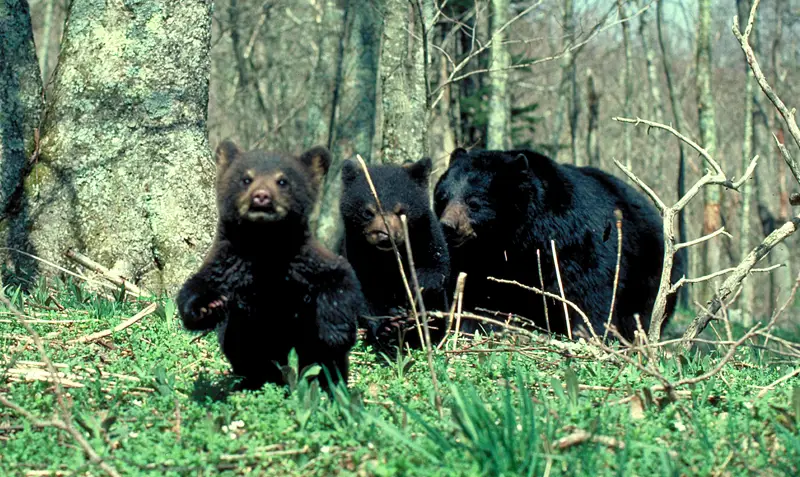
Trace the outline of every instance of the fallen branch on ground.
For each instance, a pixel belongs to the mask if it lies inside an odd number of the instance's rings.
[[[152,303],[129,319],[121,323],[112,329],[108,329],[71,340],[67,342],[68,344],[85,343],[91,342],[104,337],[109,336],[113,333],[121,331],[129,327],[155,311],[157,307],[157,303]]]
[[[81,254],[72,250],[69,250],[63,255],[78,264],[88,268],[96,273],[97,273],[107,280],[119,286],[124,287],[127,292],[138,297],[140,297],[144,295],[142,291],[134,284],[122,277],[113,273],[108,268]]]

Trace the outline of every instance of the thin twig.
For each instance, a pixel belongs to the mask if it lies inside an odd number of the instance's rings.
[[[119,286],[125,287],[126,291],[136,296],[142,296],[143,292],[135,285],[121,276],[114,274],[111,270],[89,258],[73,250],[68,250],[64,255],[71,260],[82,266],[86,267],[99,274],[109,281]]]
[[[390,232],[388,236],[394,253],[409,302],[421,344],[425,342],[422,329],[419,319],[413,292],[412,292],[403,264],[402,257],[393,236]],[[366,163],[359,153],[356,157],[364,173],[370,189],[376,202],[377,207],[387,231],[391,229],[386,220],[385,213],[370,174]]]
[[[573,339],[570,320],[562,281],[560,271],[555,244],[554,240],[551,240],[551,249],[552,249],[554,265],[556,273],[557,281],[559,288],[564,312],[567,331],[568,338],[571,340]],[[589,328],[593,331],[590,323]]]
[[[403,229],[407,258],[412,279],[416,292],[421,318],[425,341],[424,342],[428,364],[429,365],[434,392],[435,403],[441,419],[444,419],[441,396],[433,360],[433,351],[430,336],[430,332],[428,324],[428,320],[414,263],[407,220],[407,216],[404,214],[400,216]]]
[[[725,231],[725,227],[724,226],[719,229],[711,233],[694,240],[688,241],[689,242],[675,244],[675,249],[676,251],[684,248],[700,244],[722,234],[731,239],[734,237]]]
[[[622,236],[622,213],[618,208],[614,211],[617,234],[617,257],[614,278],[612,288],[612,294],[610,307],[605,330],[603,336],[603,341],[607,340],[608,328],[611,323],[613,315],[617,291],[621,264],[622,248],[623,239]]]
[[[760,399],[764,397],[767,393],[775,388],[775,386],[796,376],[800,374],[800,368],[796,368],[791,372],[782,377],[770,384],[760,391],[756,397],[756,399]]]
[[[548,309],[546,296],[542,294],[543,307],[547,330],[548,334],[550,334],[551,330],[549,318],[549,313]],[[537,247],[536,253],[537,257],[537,265],[540,284],[541,289],[544,290],[543,274],[542,272],[540,251]]]

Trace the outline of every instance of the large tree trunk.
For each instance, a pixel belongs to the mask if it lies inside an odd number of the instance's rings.
[[[27,0],[0,0],[0,206],[3,212],[1,226],[3,234],[8,226],[7,218],[10,212],[9,207],[19,187],[21,178],[28,159],[35,148],[34,131],[40,124],[43,106],[42,95],[42,85],[32,32],[29,7]]]
[[[490,7],[491,7],[490,28],[492,36],[491,54],[489,71],[490,91],[486,144],[487,149],[504,150],[510,144],[508,128],[509,123],[510,107],[507,89],[508,79],[509,55],[508,48],[505,43],[506,35],[504,31],[499,31],[507,22],[509,7],[509,0],[491,0]]]
[[[173,292],[200,263],[212,239],[215,223],[213,180],[214,174],[206,133],[208,91],[211,1],[151,1],[132,3],[73,0],[45,120],[39,161],[24,180],[23,208],[12,224],[11,242],[50,261],[63,262],[63,254],[71,248],[81,252],[154,292]]]
[[[698,114],[701,144],[713,158],[716,153],[716,128],[714,103],[711,80],[711,39],[710,35],[711,21],[711,0],[699,0],[698,38],[697,55],[697,92]],[[704,190],[704,204],[703,235],[708,234],[721,228],[720,199],[721,191],[719,186],[706,186]],[[720,240],[710,240],[703,243],[704,274],[722,270]],[[709,288],[708,295],[712,295],[713,289]]]
[[[426,58],[423,50],[424,28],[421,16],[408,0],[384,0],[384,23],[382,49],[379,68],[381,81],[381,98],[383,122],[382,133],[382,163],[401,163],[409,161],[417,161],[425,155],[427,144],[427,95],[425,79]]]

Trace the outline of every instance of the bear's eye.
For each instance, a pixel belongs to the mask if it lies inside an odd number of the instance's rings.
[[[479,200],[476,198],[469,198],[466,200],[466,204],[472,212],[479,210],[481,205]]]
[[[244,185],[248,185],[252,183],[252,179],[253,178],[245,176],[247,177],[242,178],[242,182]]]
[[[362,210],[361,214],[364,219],[371,219],[375,216],[374,215],[373,211],[367,208],[366,208]]]
[[[278,178],[277,185],[280,187],[284,187],[288,186],[288,181],[284,178],[280,178],[279,180]]]

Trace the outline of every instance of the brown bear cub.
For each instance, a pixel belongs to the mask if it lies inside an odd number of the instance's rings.
[[[419,333],[411,328],[412,323],[408,296],[390,240],[390,235],[398,247],[409,283],[413,287],[400,216],[406,215],[414,264],[426,310],[447,310],[446,289],[450,263],[445,238],[440,224],[430,207],[429,190],[429,179],[432,166],[430,159],[424,158],[417,162],[404,165],[389,165],[371,166],[368,170],[381,202],[384,215],[381,216],[363,171],[352,161],[345,161],[342,170],[343,189],[340,207],[345,230],[344,246],[345,255],[359,277],[368,304],[370,319],[361,324],[367,329],[367,342],[391,353],[400,336],[410,346],[419,346]],[[431,323],[431,338],[437,342],[444,336],[443,319]]]
[[[243,378],[241,386],[247,389],[258,389],[266,382],[283,384],[280,366],[285,365],[291,348],[296,349],[300,368],[313,364],[323,365],[336,383],[340,375],[347,383],[349,351],[356,341],[358,319],[362,314],[364,298],[357,278],[346,260],[332,253],[310,237],[308,218],[331,160],[329,152],[323,147],[312,148],[298,158],[256,150],[243,152],[233,142],[226,140],[218,146],[216,153],[217,171],[216,187],[219,218],[216,238],[200,270],[185,283],[178,296],[177,303],[184,326],[189,330],[209,330],[218,326],[219,343],[235,374]],[[327,385],[323,370],[320,384]]]

